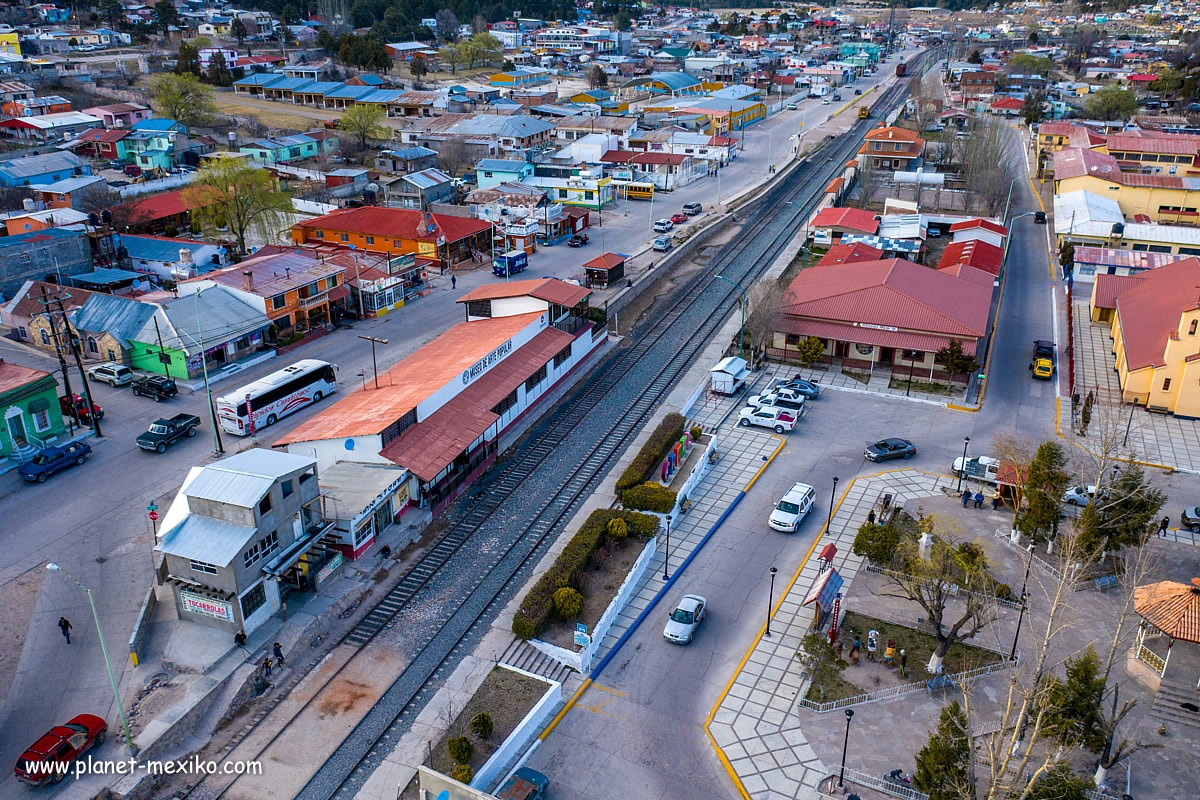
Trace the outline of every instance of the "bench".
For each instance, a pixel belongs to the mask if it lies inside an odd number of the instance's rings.
[[[949,689],[955,687],[955,683],[951,676],[947,675],[938,675],[925,681],[928,692],[932,693],[940,689]]]
[[[1093,581],[1095,589],[1100,591],[1104,591],[1111,588],[1115,588],[1119,583],[1118,578],[1114,575],[1105,575],[1097,578]]]

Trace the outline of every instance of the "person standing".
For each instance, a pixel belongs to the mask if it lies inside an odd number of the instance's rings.
[[[969,489],[964,489],[962,496],[962,507],[967,508],[972,498],[972,494]]]
[[[1164,516],[1160,522],[1158,534],[1162,537],[1166,537],[1167,533],[1170,523],[1170,519],[1168,516]]]
[[[262,666],[263,670],[263,674],[265,678],[270,678],[272,675],[273,661],[269,656],[264,659]]]
[[[876,661],[876,653],[878,646],[878,639],[879,633],[875,630],[868,631],[867,648],[868,652],[867,659],[872,662]]]
[[[281,645],[279,642],[275,642],[273,646],[273,651],[276,661],[280,667],[285,666],[285,660]]]
[[[456,277],[455,275],[451,275],[451,282],[452,290],[456,289]]]
[[[899,655],[899,673],[902,677],[906,677],[906,665],[907,659],[905,650],[901,648]]]
[[[993,495],[992,500],[992,505],[993,511],[997,511],[1001,502],[1001,498],[998,492]]]
[[[71,642],[70,637],[70,633],[73,627],[69,621],[65,616],[61,616],[57,624],[66,640],[66,644],[70,645]]]
[[[871,525],[875,525],[876,521],[876,516],[873,510],[869,512],[867,522]]]
[[[860,653],[862,645],[860,636],[856,634],[852,643],[850,654],[851,663],[856,666],[859,664]]]

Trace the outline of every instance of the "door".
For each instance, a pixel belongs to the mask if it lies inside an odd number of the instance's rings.
[[[26,429],[23,420],[22,414],[20,408],[14,408],[6,419],[10,440],[13,444],[14,450],[27,445],[28,441]]]

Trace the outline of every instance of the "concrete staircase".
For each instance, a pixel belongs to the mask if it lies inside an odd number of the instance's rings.
[[[1151,707],[1151,716],[1169,725],[1181,725],[1200,730],[1200,693],[1193,684],[1163,679]],[[1183,704],[1190,704],[1198,710],[1186,709]]]
[[[515,667],[551,680],[563,683],[575,671],[554,658],[534,647],[524,640],[515,637],[513,642],[506,650],[500,659],[500,663]]]

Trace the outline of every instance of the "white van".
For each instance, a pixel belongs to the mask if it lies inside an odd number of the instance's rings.
[[[815,497],[815,489],[810,485],[802,483],[796,483],[790,488],[771,513],[768,520],[768,525],[775,530],[791,533],[795,532],[802,521],[812,508]]]

